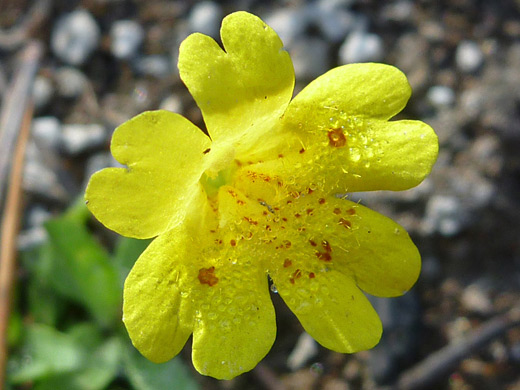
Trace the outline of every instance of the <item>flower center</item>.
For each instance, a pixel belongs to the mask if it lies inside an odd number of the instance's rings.
[[[208,197],[212,197],[216,195],[220,187],[231,183],[232,179],[237,167],[236,163],[234,163],[235,153],[234,149],[230,146],[226,147],[222,147],[222,145],[218,145],[217,147],[213,147],[208,155],[210,159],[208,162],[208,167],[202,175],[200,181]]]

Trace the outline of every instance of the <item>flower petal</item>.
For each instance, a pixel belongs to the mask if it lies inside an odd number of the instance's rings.
[[[288,125],[298,128],[303,121],[303,131],[312,131],[316,128],[328,124],[330,119],[343,116],[348,117],[356,117],[386,120],[394,116],[404,108],[411,94],[411,89],[405,75],[398,69],[390,65],[371,63],[345,65],[335,68],[314,80],[297,95],[291,102],[284,115],[284,120]]]
[[[181,45],[178,64],[181,77],[200,108],[211,138],[218,141],[223,138],[233,138],[245,135],[250,137],[269,130],[273,121],[282,115],[292,95],[294,83],[294,72],[289,55],[282,47],[282,42],[274,31],[257,17],[245,12],[237,12],[227,16],[222,22],[221,37],[225,51],[210,37],[198,33],[190,35]]]
[[[200,309],[196,313],[193,341],[193,364],[200,373],[220,379],[230,379],[253,368],[269,351],[274,341],[276,333],[275,312],[270,298],[266,272],[255,262],[254,254],[247,251],[248,246],[247,241],[238,241],[233,251],[229,251],[226,257],[215,259],[215,266],[203,270],[213,270],[212,275],[219,280],[215,285],[202,285],[197,300]]]
[[[329,193],[339,193],[378,190],[404,190],[416,186],[430,173],[438,153],[438,139],[432,128],[423,122],[410,120],[393,121],[389,122],[380,120],[357,118],[347,118],[343,121],[337,121],[328,127],[324,126],[313,133],[303,134],[295,134],[295,140],[291,146],[284,144],[283,158],[253,164],[246,168],[250,171],[261,175],[266,174],[275,175],[296,189],[300,191],[308,186]]]
[[[305,330],[324,347],[341,353],[352,353],[371,348],[377,344],[381,337],[382,329],[380,319],[366,298],[356,285],[352,278],[334,270],[330,270],[310,278],[306,275],[299,278],[292,284],[285,278],[275,273],[271,275],[279,293],[293,313],[297,316]]]
[[[125,236],[140,238],[150,238],[170,229],[181,221],[188,207],[203,201],[199,180],[204,168],[205,151],[210,147],[210,140],[202,131],[180,115],[165,111],[151,111],[139,115],[119,126],[114,133],[111,146],[112,155],[122,164],[126,164],[128,168],[108,168],[95,173],[91,178],[86,191],[86,198],[89,208],[96,218],[109,228]]]
[[[177,355],[184,345],[192,332],[193,326],[194,310],[192,301],[183,297],[183,285],[189,274],[184,261],[190,254],[190,238],[185,229],[178,227],[154,240],[138,259],[125,282],[123,312],[123,320],[133,344],[145,357],[154,362],[158,363],[167,361]]]

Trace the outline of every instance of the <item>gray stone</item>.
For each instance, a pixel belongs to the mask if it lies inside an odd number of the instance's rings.
[[[172,72],[172,65],[170,60],[168,57],[160,55],[152,55],[148,56],[142,57],[136,59],[135,64],[136,71],[142,75],[151,76],[161,79],[161,78],[165,78],[170,76]]]
[[[454,91],[450,87],[439,85],[434,86],[430,87],[427,93],[427,98],[430,103],[434,106],[438,108],[449,107],[453,105],[455,101],[455,95]]]
[[[275,10],[271,13],[266,15],[263,20],[278,34],[285,46],[289,47],[302,35],[309,24],[309,13],[304,8],[290,7],[285,8],[280,8]]]
[[[470,73],[475,71],[479,69],[484,61],[484,57],[482,52],[478,44],[472,41],[466,40],[460,42],[457,47],[455,55],[455,59],[457,68],[464,72]]]
[[[77,10],[58,19],[52,32],[50,45],[53,52],[57,57],[66,63],[72,65],[82,65],[87,60],[94,50],[98,47],[101,34],[99,28],[91,14],[85,10]]]
[[[485,283],[480,282],[476,282],[466,287],[463,292],[461,298],[461,302],[464,308],[470,312],[479,314],[484,315],[490,315],[493,311],[493,304],[490,297],[490,293],[489,288],[486,288]]]
[[[65,98],[72,99],[81,96],[84,92],[88,82],[87,78],[82,72],[75,68],[71,67],[62,67],[56,71],[54,76],[57,88],[58,95]]]
[[[39,145],[43,145],[51,150],[58,151],[61,141],[61,122],[55,117],[49,116],[47,117],[39,117],[34,119],[32,123],[32,135],[36,141]]]
[[[384,54],[383,47],[383,43],[380,37],[376,34],[369,33],[364,31],[353,31],[346,39],[339,49],[339,62],[342,64],[368,62],[373,62],[382,61]]]
[[[318,38],[301,38],[292,45],[291,52],[295,73],[297,79],[313,79],[329,70],[329,48],[326,42]]]
[[[223,15],[223,12],[219,4],[211,1],[203,1],[194,5],[189,14],[188,20],[190,31],[195,32],[199,32],[210,36],[218,39],[219,35],[220,26]]]
[[[178,95],[171,95],[162,100],[160,104],[159,108],[177,113],[182,113],[183,109],[183,106],[182,101]]]
[[[104,127],[99,124],[68,124],[63,125],[62,140],[62,147],[65,153],[70,155],[74,155],[103,146],[107,139],[107,133]]]
[[[47,107],[53,96],[55,92],[55,89],[53,85],[51,80],[47,77],[38,75],[34,81],[32,94],[35,108],[37,111]]]
[[[111,44],[111,52],[116,58],[125,60],[133,57],[137,54],[138,50],[144,39],[144,31],[140,24],[131,20],[120,20],[113,23],[110,30]]]
[[[309,16],[313,23],[317,25],[325,37],[330,41],[336,43],[340,42],[346,38],[347,34],[355,30],[362,30],[366,29],[368,25],[366,17],[363,15],[351,13],[345,6],[345,1],[335,1],[321,0],[314,5],[309,5],[307,8]]]
[[[453,236],[461,231],[467,223],[467,211],[457,197],[446,195],[434,195],[429,199],[426,209],[426,214],[423,223],[423,229],[428,234],[438,233],[444,236]]]

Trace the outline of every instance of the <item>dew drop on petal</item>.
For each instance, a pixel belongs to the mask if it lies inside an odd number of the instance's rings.
[[[277,294],[278,292],[278,291],[275,285],[273,283],[270,287],[270,289],[273,293]]]

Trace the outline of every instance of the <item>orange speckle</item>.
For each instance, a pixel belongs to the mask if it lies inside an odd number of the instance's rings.
[[[347,214],[351,215],[355,215],[356,213],[355,209],[353,208],[351,208],[347,210]]]
[[[309,216],[313,211],[313,210],[314,209],[310,208],[306,210],[306,212]]]
[[[322,244],[322,246],[325,250],[325,251],[330,253],[332,250],[332,249],[328,241],[327,240],[323,240],[321,244]]]
[[[268,214],[268,212],[264,210],[262,214],[265,216],[269,215]]]
[[[315,191],[310,188],[308,188],[308,192],[307,190],[308,194],[311,194]]]
[[[311,240],[309,240],[310,245],[314,247],[318,246],[317,245],[317,243],[315,241]]]
[[[240,199],[237,199],[236,203],[239,205],[243,205],[246,203],[242,200]]]
[[[329,144],[330,146],[335,147],[342,147],[346,145],[347,141],[342,129],[340,128],[334,128],[336,129],[332,129],[328,132]]]
[[[301,214],[297,213],[296,213],[293,215],[297,218],[301,217]]]
[[[287,258],[287,259],[284,260],[283,267],[286,268],[290,267],[292,265],[292,261],[291,260]]]
[[[290,204],[294,202],[291,200],[287,200],[287,204]]]
[[[220,239],[215,239],[215,243],[218,244],[222,244],[223,241]]]
[[[237,197],[237,193],[230,189],[229,191],[228,189],[228,192],[231,196],[235,198]]]
[[[339,208],[335,208],[333,211],[333,213],[338,215],[341,214],[341,210]]]
[[[280,218],[285,222],[287,222],[288,219],[285,217]]]
[[[278,158],[283,158],[284,157],[283,154],[278,154]]]
[[[311,272],[310,272],[308,276],[310,277],[308,278],[312,278],[310,279],[315,278],[315,273]]]
[[[256,221],[248,217],[243,217],[244,220],[253,225],[258,225],[258,221]]]
[[[319,258],[317,259],[319,259],[323,261],[328,262],[332,260],[330,253],[326,253],[320,252],[319,251],[314,254]]]
[[[283,246],[286,248],[290,248],[292,244],[289,240],[284,240],[283,242]]]
[[[305,151],[304,147],[303,149],[302,147],[299,151],[300,154],[304,153]]]
[[[320,198],[318,202],[319,204],[323,204],[327,202],[326,201],[324,198]]]
[[[202,152],[204,153],[202,154],[206,154],[210,152],[211,150],[212,149],[208,148]]]
[[[341,225],[345,227],[345,228],[349,229],[353,226],[352,225],[350,221],[343,218],[340,218],[338,222],[340,226]]]
[[[209,268],[201,268],[199,271],[198,278],[200,283],[209,285],[210,287],[215,285],[217,284],[219,279],[215,276],[214,271],[215,273],[215,267],[213,266]]]
[[[234,247],[235,245],[236,247],[236,242],[233,238],[231,241],[230,239],[230,245]]]

